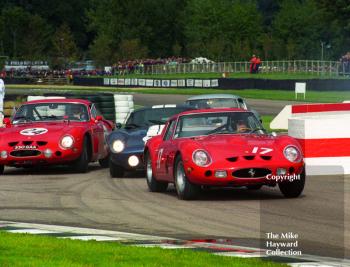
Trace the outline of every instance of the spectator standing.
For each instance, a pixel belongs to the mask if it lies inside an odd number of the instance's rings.
[[[259,73],[259,68],[261,64],[261,60],[259,56],[256,57],[255,65],[255,69],[254,73]]]
[[[5,95],[5,86],[4,82],[0,77],[0,111],[2,114],[3,117],[3,102]]]
[[[256,59],[257,59],[255,55],[254,54],[250,60],[250,73],[254,73],[255,71],[256,63]]]

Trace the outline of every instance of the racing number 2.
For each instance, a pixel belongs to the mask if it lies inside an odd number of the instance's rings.
[[[258,147],[254,147],[252,151],[253,154],[256,154],[260,151],[259,155],[260,154],[266,154],[274,150],[270,148],[266,148],[260,147],[262,148]]]

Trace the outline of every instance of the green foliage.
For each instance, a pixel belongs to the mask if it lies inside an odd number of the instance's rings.
[[[91,58],[95,60],[99,66],[110,65],[125,59],[169,57],[170,56],[206,57],[215,61],[233,61],[248,60],[253,53],[260,55],[263,60],[284,59],[321,59],[321,41],[325,46],[325,59],[339,59],[341,55],[350,50],[350,5],[348,0],[229,0],[168,0],[164,1],[154,0],[72,0],[50,1],[45,0],[27,1],[14,0],[10,1],[0,0],[0,55],[15,59],[33,60],[38,59],[49,59],[57,66],[63,66],[73,60]],[[60,31],[66,32],[64,50],[58,36]],[[65,24],[65,29],[60,28]]]
[[[71,62],[75,61],[77,58],[77,49],[73,36],[69,27],[66,23],[63,23],[57,30],[52,39],[53,64],[54,66],[61,67],[67,67],[68,63]]]

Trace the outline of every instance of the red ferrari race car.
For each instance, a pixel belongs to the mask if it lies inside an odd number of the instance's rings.
[[[3,173],[4,166],[27,167],[25,166],[56,164],[56,165],[69,164],[78,172],[87,172],[89,162],[99,161],[102,167],[108,167],[109,155],[109,151],[106,142],[106,136],[112,131],[113,123],[105,120],[99,115],[94,105],[88,101],[76,99],[48,99],[46,100],[37,100],[24,103],[16,112],[10,121],[7,117],[4,121],[6,127],[0,130],[0,172]]]
[[[210,109],[183,112],[171,118],[167,123],[161,135],[154,137],[147,142],[144,152],[148,189],[153,192],[165,191],[169,183],[174,183],[179,199],[194,199],[200,191],[201,187],[239,187],[244,186],[250,189],[260,189],[263,185],[274,186],[278,185],[284,197],[297,197],[302,193],[305,182],[305,175],[302,151],[300,146],[296,140],[286,135],[279,136],[268,134],[256,117],[252,112],[239,109]]]

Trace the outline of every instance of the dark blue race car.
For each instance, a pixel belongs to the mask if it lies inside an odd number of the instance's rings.
[[[187,110],[193,110],[194,108],[187,105],[174,105],[159,105],[138,109],[131,113],[124,127],[122,129],[120,124],[119,128],[113,131],[107,138],[109,147],[111,152],[110,157],[110,162],[109,164],[111,177],[123,177],[126,170],[127,171],[131,171],[144,170],[143,157],[144,146],[147,140],[153,136],[160,134],[167,120],[174,115]]]

